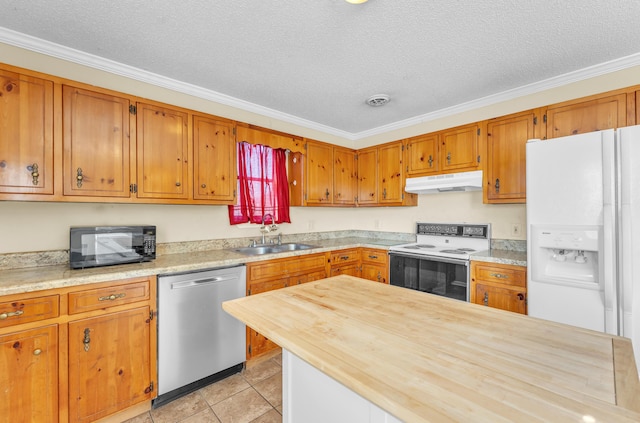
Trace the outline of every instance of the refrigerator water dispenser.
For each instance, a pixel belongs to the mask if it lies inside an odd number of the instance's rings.
[[[578,285],[582,288],[599,290],[598,266],[599,236],[600,228],[596,226],[564,226],[566,227],[531,225],[532,245],[532,255],[535,265],[531,269],[533,279],[539,282],[552,283],[567,285]]]

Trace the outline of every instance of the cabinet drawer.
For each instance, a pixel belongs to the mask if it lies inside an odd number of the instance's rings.
[[[249,286],[247,294],[249,295],[253,295],[274,290],[283,288],[288,285],[288,278],[282,278],[273,280],[267,282],[251,283]]]
[[[366,248],[362,248],[361,253],[361,258],[362,262],[365,262],[381,264],[387,264],[388,262],[387,260],[388,256],[387,251],[383,250]]]
[[[262,280],[284,275],[286,271],[286,261],[279,259],[271,260],[259,263],[247,263],[247,277],[248,281],[253,281]]]
[[[360,260],[360,254],[359,249],[346,249],[338,251],[331,253],[330,262],[332,266],[340,265],[344,263],[348,263]]]
[[[308,273],[311,271],[325,268],[326,259],[324,253],[319,254],[315,254],[304,256],[300,256],[290,259],[287,268],[287,272],[291,275],[299,273]]]
[[[487,265],[481,264],[483,265],[476,265],[476,269],[475,276],[477,281],[491,282],[514,286],[525,287],[526,285],[526,268],[520,266],[502,265],[493,264]]]
[[[144,278],[114,285],[74,292],[69,293],[69,314],[74,314],[116,306],[142,301],[148,301],[150,298],[150,279]]]
[[[48,296],[24,299],[19,299],[14,301],[0,302],[0,328],[57,317],[59,314],[59,295]]]

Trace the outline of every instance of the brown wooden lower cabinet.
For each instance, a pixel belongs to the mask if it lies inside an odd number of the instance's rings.
[[[115,281],[0,297],[0,422],[61,422],[90,422],[106,417],[117,418],[117,413],[128,412],[140,406],[150,408],[150,400],[155,396],[156,374],[156,277],[142,277]]]
[[[39,328],[15,332],[0,336],[0,422],[7,423],[12,422],[49,423],[58,421],[58,325],[54,324]]]
[[[470,302],[490,307],[497,308],[522,314],[527,314],[526,267],[513,265],[472,261],[471,264],[471,272]]]
[[[325,253],[319,253],[289,258],[277,259],[251,263],[247,263],[247,295],[252,295],[285,287],[309,282],[327,277],[326,264],[327,259]],[[280,347],[251,328],[247,326],[247,360],[258,357]]]

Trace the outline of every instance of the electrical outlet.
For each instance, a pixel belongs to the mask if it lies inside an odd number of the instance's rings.
[[[521,234],[521,224],[517,223],[513,223],[511,229],[511,235],[514,236],[520,236]]]

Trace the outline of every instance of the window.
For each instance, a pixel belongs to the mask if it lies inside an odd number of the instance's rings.
[[[274,223],[290,223],[289,206],[289,189],[286,171],[287,161],[286,151],[282,149],[274,149],[268,146],[251,144],[247,142],[239,142],[237,146],[238,168],[238,204],[229,207],[229,216],[230,224],[251,223],[261,223],[264,215],[271,214],[274,219]]]

